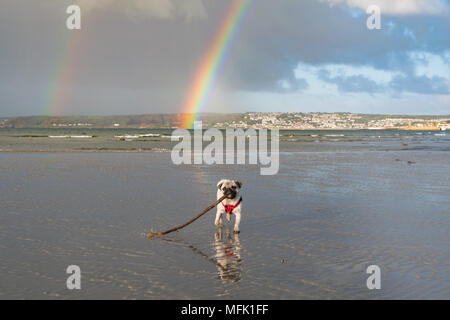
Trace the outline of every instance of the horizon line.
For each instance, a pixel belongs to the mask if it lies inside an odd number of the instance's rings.
[[[141,113],[119,114],[106,114],[102,115],[98,114],[88,115],[77,114],[59,115],[38,115],[34,114],[28,115],[0,116],[0,118],[4,119],[8,118],[9,119],[24,117],[42,117],[51,118],[74,117],[117,117],[136,116],[159,115],[184,115],[189,116],[194,114],[201,115],[215,114],[218,115],[234,115],[238,114],[259,113],[298,114],[311,114],[315,113],[330,114],[349,114],[372,115],[408,116],[450,116],[450,114],[430,114],[408,113],[365,113],[359,112],[337,111],[327,112],[329,111],[246,111],[244,112],[206,112],[196,113],[176,112],[154,113]]]

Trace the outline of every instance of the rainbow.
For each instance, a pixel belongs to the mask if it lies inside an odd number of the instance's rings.
[[[192,128],[195,120],[204,107],[207,98],[211,90],[231,45],[241,22],[252,0],[232,0],[232,3],[210,46],[208,48],[198,68],[189,90],[184,104],[182,113],[188,114],[182,123],[182,128]]]
[[[50,83],[44,99],[43,110],[43,115],[58,116],[62,115],[67,100],[70,99],[70,86],[76,78],[77,73],[86,45],[86,41],[82,36],[82,32],[78,30],[65,30],[63,35],[64,39],[62,43],[61,50],[50,80]]]

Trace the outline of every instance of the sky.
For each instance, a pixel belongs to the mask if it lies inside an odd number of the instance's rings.
[[[252,0],[238,27],[202,110],[206,112],[341,112],[407,114],[450,114],[450,0]],[[181,112],[203,58],[230,6],[230,1],[200,0],[1,0],[0,5],[0,117],[28,115],[107,115]],[[67,7],[73,3],[81,7],[81,30],[67,30]],[[366,11],[370,5],[378,5],[381,13],[381,29],[369,29],[366,22],[370,15]]]

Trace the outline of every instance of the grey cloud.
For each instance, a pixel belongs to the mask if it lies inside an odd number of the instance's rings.
[[[362,75],[342,76],[338,76],[332,77],[329,71],[322,69],[318,71],[318,78],[323,81],[337,85],[338,89],[343,92],[361,92],[374,93],[382,91],[384,88],[384,86],[380,85],[374,81]]]
[[[450,88],[448,80],[442,77],[435,76],[433,77],[422,76],[408,75],[399,75],[394,77],[390,84],[390,88],[398,92],[411,92],[423,94],[450,94]]]
[[[164,19],[173,18],[177,16],[185,17],[187,19],[200,18],[204,18],[207,16],[202,0],[126,0],[76,0],[72,3],[79,5],[85,13],[87,10],[90,14],[93,11],[112,11],[121,12],[134,17],[151,17]]]
[[[435,77],[420,76],[409,74],[402,74],[394,76],[392,80],[385,84],[380,84],[362,75],[342,76],[331,76],[329,71],[321,69],[318,73],[318,78],[323,81],[336,85],[339,91],[352,93],[361,92],[369,93],[390,92],[396,94],[404,92],[409,92],[423,94],[450,94],[450,88],[448,80],[442,77],[434,76]]]
[[[305,79],[297,78],[293,79],[282,79],[277,82],[277,89],[273,90],[279,93],[291,93],[303,91],[309,87],[309,84]]]

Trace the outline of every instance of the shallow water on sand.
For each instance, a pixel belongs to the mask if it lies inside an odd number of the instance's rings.
[[[174,166],[169,153],[0,153],[0,298],[51,299],[105,298],[154,299],[266,299],[351,299],[450,298],[450,199],[450,164],[448,151],[409,151],[281,152],[278,176],[260,176],[258,166]],[[146,232],[164,230],[187,221],[215,200],[215,184],[223,177],[237,178],[243,182],[243,215],[240,235],[234,235],[228,223],[221,231],[213,225],[214,213],[210,212],[193,224],[178,232],[152,240],[146,238]],[[66,290],[66,267],[77,264],[82,272],[81,290]],[[381,268],[381,290],[368,290],[366,268],[374,263]]]

